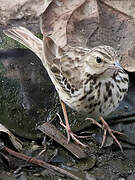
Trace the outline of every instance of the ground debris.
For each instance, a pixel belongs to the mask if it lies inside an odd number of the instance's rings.
[[[74,180],[83,180],[78,177],[63,169],[56,166],[50,164],[44,161],[40,160],[39,160],[35,158],[30,157],[21,153],[16,152],[12,150],[5,146],[2,146],[0,149],[2,152],[8,153],[8,154],[13,156],[19,159],[21,159],[33,164],[37,165],[41,167],[46,168],[53,172],[54,171],[58,172],[66,176],[67,177],[68,177]]]
[[[85,152],[85,149],[77,144],[70,142],[67,144],[67,138],[52,124],[48,122],[47,122],[42,125],[38,127],[38,129],[50,137],[58,143],[65,147],[65,148],[73,154],[78,158],[80,159],[85,158],[88,156],[87,149]]]

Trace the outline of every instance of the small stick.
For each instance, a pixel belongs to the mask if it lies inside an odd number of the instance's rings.
[[[85,147],[85,149],[79,145],[75,143],[69,142],[67,145],[67,137],[66,137],[52,124],[48,122],[45,123],[38,127],[38,129],[48,136],[54,140],[58,143],[60,144],[73,154],[78,158],[81,159],[88,157],[89,148],[88,150],[88,148],[86,149]]]
[[[11,155],[15,157],[29,162],[30,163],[40,166],[44,168],[48,168],[47,169],[56,171],[64,175],[65,175],[70,178],[74,180],[83,180],[78,177],[63,169],[50,164],[44,161],[35,159],[35,158],[30,157],[25,155],[21,153],[16,152],[12,150],[5,146],[4,145],[1,149],[0,147],[0,150],[3,150],[7,152]]]

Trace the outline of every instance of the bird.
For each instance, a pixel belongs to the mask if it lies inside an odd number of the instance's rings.
[[[108,123],[103,119],[108,115],[115,110],[123,99],[128,90],[129,79],[128,75],[120,64],[119,62],[120,60],[119,54],[112,46],[102,45],[91,48],[86,48],[78,46],[74,47],[67,45],[61,48],[57,44],[51,37],[43,35],[43,41],[38,38],[27,29],[23,27],[19,26],[4,30],[4,33],[8,36],[18,41],[27,47],[35,53],[40,59],[43,65],[47,71],[51,80],[54,85],[57,92],[59,96],[65,120],[65,125],[60,116],[60,124],[66,129],[67,133],[67,142],[69,142],[71,138],[77,143],[85,147],[87,146],[78,139],[82,137],[73,133],[70,127],[66,110],[66,105],[72,109],[80,113],[86,114],[91,117],[86,119],[88,119],[98,126],[103,129],[104,132],[101,147],[105,143],[107,131],[111,135],[122,151],[124,151],[120,143],[117,139],[114,134],[125,135],[122,133],[114,130],[110,128]],[[102,123],[101,125],[97,120],[98,118]]]

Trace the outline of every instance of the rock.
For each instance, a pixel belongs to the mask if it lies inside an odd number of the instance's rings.
[[[38,125],[43,123],[43,121],[47,121],[48,116],[52,116],[48,113],[52,112],[52,107],[55,107],[55,99],[54,95],[55,91],[54,87],[49,78],[47,73],[41,63],[37,56],[30,51],[25,49],[11,49],[9,50],[1,50],[0,53],[0,93],[0,122],[10,130],[11,130],[20,136],[30,139],[34,139],[39,137],[39,133],[35,129]]]

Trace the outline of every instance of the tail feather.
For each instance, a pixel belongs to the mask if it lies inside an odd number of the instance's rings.
[[[19,42],[31,50],[40,58],[42,62],[44,61],[43,58],[43,44],[42,40],[41,40],[38,38],[27,29],[23,27],[19,26],[20,27],[14,27],[10,29],[6,30],[4,30],[4,34]]]

